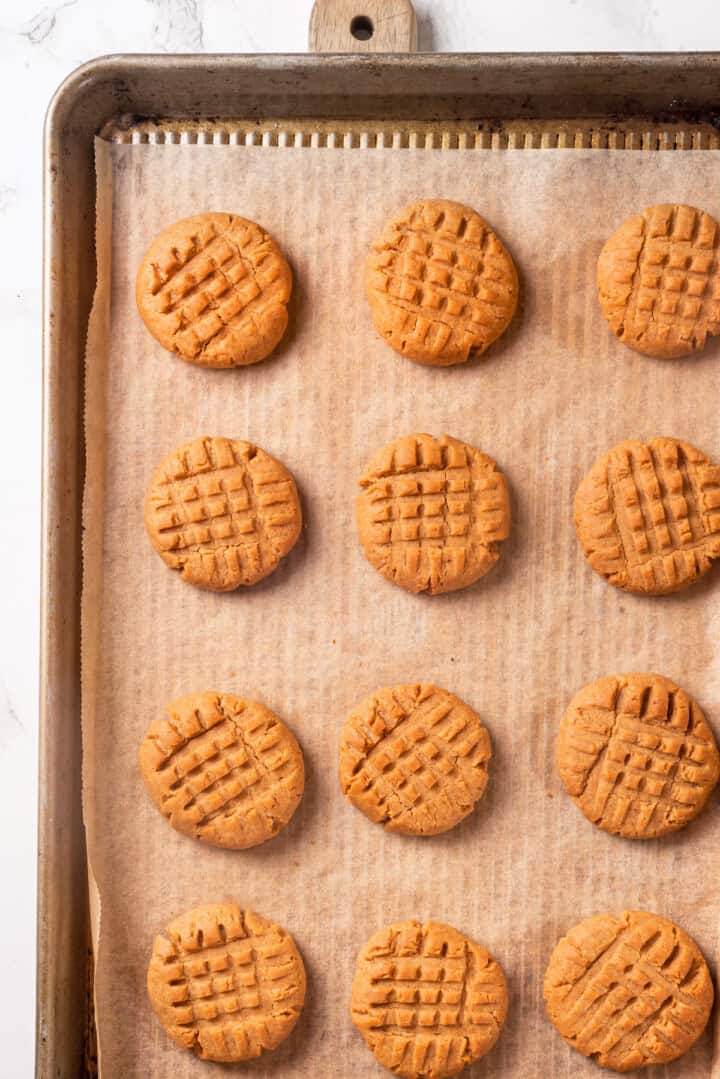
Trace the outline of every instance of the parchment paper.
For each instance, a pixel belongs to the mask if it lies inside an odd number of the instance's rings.
[[[302,949],[310,978],[305,1012],[293,1035],[276,1053],[236,1073],[288,1079],[383,1075],[349,1021],[348,1004],[356,952],[375,928],[411,916],[447,921],[482,942],[504,966],[511,994],[509,1019],[498,1044],[468,1075],[511,1079],[595,1077],[599,1069],[564,1045],[544,1014],[541,979],[553,944],[573,923],[595,912],[637,907],[669,915],[695,936],[715,970],[719,928],[717,803],[686,831],[665,840],[629,843],[593,829],[562,790],[554,759],[558,721],[570,697],[583,683],[609,673],[651,670],[666,674],[695,695],[720,733],[719,573],[676,597],[643,599],[620,593],[593,574],[584,561],[571,522],[571,497],[582,475],[600,454],[625,437],[679,436],[720,457],[720,348],[716,343],[694,360],[661,362],[636,355],[612,339],[597,306],[593,268],[602,242],[629,214],[657,201],[689,201],[720,217],[719,158],[714,152],[443,151],[98,145],[99,284],[88,349],[83,672],[86,819],[91,866],[101,903],[96,994],[103,1079],[213,1078],[229,1071],[174,1047],[151,1012],[143,984],[153,936],[176,914],[205,901],[235,900],[287,926]],[[497,228],[517,262],[522,280],[522,303],[511,331],[478,363],[451,369],[420,368],[392,352],[374,332],[362,287],[365,250],[388,216],[416,197],[439,195],[471,204]],[[299,812],[279,838],[246,853],[216,850],[175,833],[150,803],[135,761],[147,725],[176,696],[208,687],[261,699],[291,725],[307,754],[307,791]],[[446,597],[413,597],[385,581],[363,559],[352,513],[357,477],[372,452],[401,433],[448,432],[495,456],[511,487],[513,526],[498,567],[476,587]],[[295,278],[289,332],[274,358],[246,370],[207,372],[172,357],[151,339],[134,308],[134,278],[150,238],[174,219],[213,208],[260,220],[288,252]],[[301,489],[306,529],[294,552],[263,585],[218,596],[189,586],[163,566],[143,528],[143,495],[156,464],[176,445],[202,433],[236,436],[257,442],[291,467]],[[492,735],[494,753],[488,790],[477,811],[456,830],[432,840],[389,835],[344,800],[337,782],[337,736],[349,709],[379,685],[431,679],[461,696],[480,712]],[[670,1074],[695,1079],[713,1074],[710,1032]]]

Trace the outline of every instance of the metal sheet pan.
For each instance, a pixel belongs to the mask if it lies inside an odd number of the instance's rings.
[[[36,1076],[70,1079],[93,1073],[87,872],[81,806],[80,668],[81,511],[84,451],[83,420],[84,346],[95,279],[93,137],[104,127],[111,137],[170,138],[173,132],[222,141],[222,132],[251,132],[272,144],[273,132],[298,137],[343,139],[354,132],[390,140],[421,135],[450,150],[472,136],[479,147],[613,146],[649,150],[719,148],[720,53],[709,54],[535,55],[118,56],[99,59],[81,67],[60,87],[49,108],[45,130],[44,250],[44,391],[40,800]]]

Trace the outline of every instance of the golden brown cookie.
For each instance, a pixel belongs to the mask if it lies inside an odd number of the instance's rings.
[[[420,363],[443,366],[466,362],[471,354],[480,354],[505,331],[515,313],[518,296],[518,275],[512,259],[491,227],[473,210],[458,203],[433,198],[414,203],[387,224],[382,236],[372,244],[366,265],[366,290],[376,329],[395,350]]]
[[[184,1048],[190,1049],[201,1059],[222,1062],[244,1061],[276,1048],[291,1032],[300,1015],[305,999],[306,979],[303,961],[290,934],[279,926],[232,903],[203,905],[176,918],[155,939],[147,976],[147,987],[152,1007],[171,1038]]]
[[[658,915],[628,910],[617,916],[602,913],[576,924],[555,947],[545,973],[544,994],[549,1017],[566,1042],[585,1056],[591,1056],[602,1066],[620,1072],[674,1060],[690,1048],[705,1028],[713,1005],[714,989],[705,959],[694,941],[673,923]]]
[[[153,801],[174,828],[185,834],[217,846],[238,849],[253,847],[273,837],[289,822],[302,797],[304,786],[304,765],[302,751],[292,732],[266,706],[228,694],[199,692],[178,699],[167,705],[168,718],[153,721],[139,749],[140,770]]]
[[[672,358],[687,355],[703,348],[707,335],[720,334],[720,232],[717,222],[707,214],[689,205],[655,205],[628,219],[605,243],[598,261],[597,283],[602,311],[617,337],[636,351],[659,358]]]
[[[260,448],[241,440],[204,436],[178,447],[161,463],[152,480],[145,503],[145,522],[152,544],[169,567],[191,584],[221,592],[257,583],[276,569],[281,559],[290,552],[300,534],[303,519],[294,479],[284,465]]]
[[[384,824],[388,830],[415,835],[432,835],[447,831],[470,813],[486,788],[491,750],[489,734],[476,713],[455,695],[433,685],[395,685],[379,690],[365,699],[348,717],[340,734],[340,782],[344,795],[371,820]]]
[[[292,287],[292,276],[288,263],[274,240],[257,224],[236,215],[224,213],[203,213],[174,223],[157,236],[143,258],[136,280],[136,303],[146,327],[162,346],[190,362],[208,367],[222,368],[253,364],[266,358],[281,340],[288,322],[287,307]]]
[[[379,451],[369,463],[359,481],[363,489],[356,502],[356,518],[359,538],[367,559],[383,576],[409,591],[435,594],[465,588],[486,574],[500,558],[498,544],[509,535],[510,513],[506,481],[493,459],[471,446],[444,435],[437,438],[423,433],[399,438]]]
[[[558,765],[565,787],[587,818],[604,830],[629,838],[654,838],[682,828],[702,810],[720,776],[720,758],[712,731],[695,701],[671,681],[657,674],[631,674],[605,677],[582,688],[571,701],[561,723],[557,753]]]
[[[579,540],[591,567],[613,585],[637,594],[660,595],[681,590],[706,573],[720,554],[720,467],[688,443],[668,438],[652,438],[645,443],[633,440],[621,442],[596,462],[579,486],[574,499],[574,520]]]
[[[508,999],[503,970],[485,949],[450,926],[434,922],[405,921],[382,929],[371,937],[359,954],[352,990],[351,1017],[377,1060],[385,1067],[408,1079],[438,1079],[454,1075],[489,1051],[497,1040],[507,1015]]]

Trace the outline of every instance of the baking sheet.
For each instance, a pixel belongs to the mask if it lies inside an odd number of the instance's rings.
[[[633,844],[594,830],[563,792],[554,762],[557,726],[566,702],[584,682],[612,672],[656,670],[694,694],[720,732],[719,576],[671,598],[637,598],[608,587],[586,567],[571,524],[571,501],[577,482],[597,457],[621,438],[674,434],[720,457],[720,347],[711,345],[695,359],[662,363],[634,354],[612,339],[597,308],[593,269],[603,239],[629,214],[657,201],[695,202],[719,218],[718,154],[353,149],[116,145],[97,142],[99,282],[88,347],[83,640],[84,808],[100,918],[95,917],[97,1018],[103,1079],[223,1076],[229,1071],[180,1051],[161,1030],[145,997],[144,981],[153,935],[175,915],[201,902],[235,900],[287,926],[303,952],[309,975],[307,1005],[296,1030],[280,1050],[246,1070],[267,1077],[383,1075],[348,1018],[349,995],[356,952],[376,927],[412,916],[447,921],[482,942],[504,966],[510,988],[510,1018],[497,1046],[469,1075],[571,1079],[598,1075],[598,1068],[563,1045],[544,1015],[541,978],[552,946],[574,922],[595,912],[630,907],[656,911],[675,919],[697,939],[715,970],[720,912],[717,887],[718,800],[684,834]],[[218,689],[261,699],[289,723],[302,743],[307,763],[307,794],[289,827],[275,840],[248,852],[217,851],[175,833],[150,804],[135,764],[139,740],[168,699],[198,689]],[[374,332],[362,287],[366,246],[396,209],[423,195],[469,202],[497,228],[518,263],[523,295],[511,330],[477,363],[450,369],[421,368],[394,354]],[[397,435],[416,431],[453,434],[493,455],[509,479],[514,526],[497,568],[474,588],[444,597],[414,597],[390,585],[365,562],[356,540],[352,510],[357,478],[370,454]],[[238,371],[204,371],[164,353],[144,329],[133,303],[135,270],[152,236],[176,218],[214,208],[258,219],[284,246],[296,275],[289,331],[272,360]],[[306,524],[302,539],[274,576],[252,589],[219,596],[193,589],[164,567],[143,532],[143,498],[154,467],[174,446],[202,433],[246,437],[283,459],[299,482]],[[491,732],[494,751],[488,790],[477,811],[453,832],[429,840],[386,834],[346,803],[337,783],[337,733],[349,709],[379,685],[430,679],[460,695],[479,711]],[[693,1079],[713,1075],[710,1032],[671,1073]]]

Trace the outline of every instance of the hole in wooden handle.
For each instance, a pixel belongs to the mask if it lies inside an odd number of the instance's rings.
[[[311,14],[309,30],[309,48],[314,52],[359,53],[393,53],[414,52],[417,47],[417,23],[411,0],[315,0]]]
[[[355,15],[350,22],[350,33],[356,40],[363,41],[370,40],[373,36],[375,28],[371,18],[366,15]]]

